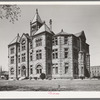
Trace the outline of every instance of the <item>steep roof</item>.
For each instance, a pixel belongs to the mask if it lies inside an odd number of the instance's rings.
[[[42,21],[38,13],[38,9],[36,9],[36,13],[32,21],[30,22],[32,23],[37,22],[42,23]]]
[[[60,32],[55,35],[72,35],[69,33],[67,33],[63,31],[63,30],[62,28],[61,32]]]
[[[73,35],[77,36],[75,37],[80,37],[86,39],[84,31],[82,31]]]
[[[19,43],[20,37],[18,33],[17,36],[11,41],[9,45],[16,43]]]
[[[52,34],[52,32],[48,26],[44,23],[40,28],[34,35],[36,35],[43,32],[47,32]]]

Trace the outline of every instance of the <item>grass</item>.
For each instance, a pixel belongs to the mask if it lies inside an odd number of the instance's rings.
[[[57,79],[53,80],[24,80],[16,81],[4,80],[0,80],[0,91],[100,91],[100,80],[96,80],[92,79],[93,80],[87,79],[82,80],[78,79],[71,80],[69,79]]]

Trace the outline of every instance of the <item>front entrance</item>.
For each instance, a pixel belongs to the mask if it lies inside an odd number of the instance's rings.
[[[26,67],[24,66],[22,66],[21,72],[21,76],[24,77],[26,77]]]

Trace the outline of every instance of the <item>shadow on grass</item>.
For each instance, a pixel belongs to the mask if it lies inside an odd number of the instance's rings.
[[[50,88],[41,87],[37,88],[30,87],[26,87],[12,86],[0,86],[0,91],[73,91],[73,89],[69,88],[52,88],[48,87]]]

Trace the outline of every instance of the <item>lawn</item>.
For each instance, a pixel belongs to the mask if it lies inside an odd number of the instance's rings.
[[[74,80],[66,79],[56,79],[54,80],[24,80],[16,81],[4,80],[0,80],[0,91],[100,91],[100,80],[93,79],[89,80],[91,79],[83,79],[85,80],[77,79],[72,79]]]

